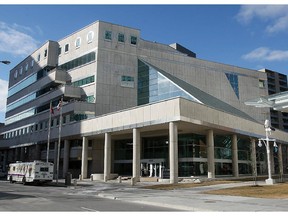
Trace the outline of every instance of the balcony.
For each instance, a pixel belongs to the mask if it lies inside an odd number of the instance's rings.
[[[56,86],[60,84],[65,84],[67,79],[68,74],[63,70],[61,69],[53,69],[53,70],[47,73],[47,75],[33,83],[27,87],[18,92],[11,96],[7,98],[7,103],[9,104],[18,99],[23,97],[32,92],[35,92],[47,86]]]
[[[63,95],[66,98],[70,98],[79,99],[81,98],[82,88],[68,85],[62,85],[53,89],[49,92],[45,94],[40,96],[33,100],[14,109],[6,113],[6,118],[7,118],[23,111],[34,107],[38,107],[45,104],[49,103],[51,99],[55,98],[59,98]]]

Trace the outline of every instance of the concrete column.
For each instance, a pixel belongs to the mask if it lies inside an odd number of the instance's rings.
[[[170,171],[170,182],[171,184],[178,183],[178,131],[177,124],[174,122],[170,122],[169,125],[169,153]]]
[[[105,182],[110,179],[111,169],[111,134],[109,133],[105,133],[105,137],[104,150],[104,182]]]
[[[24,163],[25,157],[25,147],[20,147],[20,161],[23,161]]]
[[[239,177],[238,161],[238,151],[237,140],[237,136],[238,135],[234,134],[232,136],[232,160],[233,172],[233,176],[235,177]]]
[[[140,160],[140,130],[136,128],[134,128],[133,131],[133,177],[135,182],[139,182],[140,180],[140,167],[141,169]]]
[[[6,171],[7,170],[6,167],[8,165],[7,161],[8,163],[8,150],[4,150],[4,151],[3,155],[4,153],[3,158],[3,170]]]
[[[208,130],[208,132],[206,136],[207,148],[207,154],[208,172],[208,178],[215,178],[215,166],[214,149],[214,135],[213,130]]]
[[[280,143],[276,144],[278,145],[278,158],[279,172],[280,178],[284,177],[283,176],[283,164],[282,149],[282,144]]]
[[[36,144],[35,147],[35,151],[34,156],[35,160],[40,160],[41,158],[41,149],[40,144]]]
[[[251,156],[252,170],[252,174],[253,176],[257,176],[257,165],[256,150],[256,146],[255,139],[251,139]]]
[[[14,158],[15,162],[20,160],[20,148],[18,147],[16,147],[15,150]]]
[[[103,139],[104,140],[100,139],[102,140],[92,140],[92,157],[91,172],[94,173],[104,173],[104,152],[105,140]],[[111,161],[113,161],[112,159]]]
[[[88,161],[88,141],[87,137],[83,137],[82,144],[82,151],[81,168],[81,178],[83,179],[87,178]]]
[[[68,140],[64,140],[64,147],[63,162],[63,177],[64,179],[67,173],[69,168],[70,149],[70,141]]]

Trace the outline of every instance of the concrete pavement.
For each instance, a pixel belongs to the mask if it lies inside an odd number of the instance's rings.
[[[87,194],[117,200],[159,206],[172,208],[181,211],[210,212],[208,211],[217,212],[225,211],[248,212],[255,212],[259,211],[264,212],[288,211],[288,199],[269,199],[234,196],[213,195],[203,194],[202,192],[211,190],[248,185],[253,185],[254,181],[215,185],[181,189],[170,190],[166,190],[144,189],[143,186],[151,184],[160,184],[156,182],[138,182],[135,186],[131,186],[130,181],[122,181],[122,183],[118,183],[117,181],[109,181],[105,183],[100,181],[83,180],[78,182],[76,187],[70,186],[71,189],[68,193],[83,195]],[[264,181],[258,182],[258,185],[265,184]]]

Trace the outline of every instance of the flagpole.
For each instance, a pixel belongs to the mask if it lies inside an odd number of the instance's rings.
[[[50,138],[51,126],[51,122],[52,112],[51,114],[52,108],[52,100],[50,100],[50,105],[49,114],[48,129],[48,135],[47,146],[46,161],[47,163],[49,160],[49,154],[50,148],[49,150],[50,146]]]
[[[61,100],[58,105],[60,110],[59,129],[58,143],[57,158],[57,167],[56,184],[58,184],[59,172],[59,168],[60,154],[61,138],[62,122],[62,109],[63,101],[63,97],[62,95]]]

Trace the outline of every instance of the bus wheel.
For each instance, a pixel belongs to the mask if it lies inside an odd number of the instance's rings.
[[[24,176],[22,180],[23,185],[26,185],[26,178]]]

